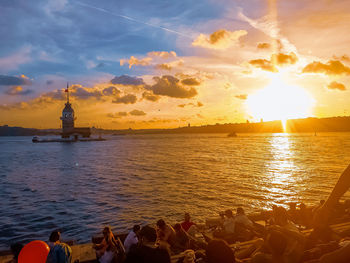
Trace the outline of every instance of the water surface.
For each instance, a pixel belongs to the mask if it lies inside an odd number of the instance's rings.
[[[64,238],[85,242],[89,241],[92,235],[100,232],[103,225],[108,224],[118,231],[124,232],[135,224],[153,223],[161,217],[172,223],[182,220],[184,211],[189,211],[196,222],[203,222],[207,217],[215,216],[224,209],[242,206],[249,212],[271,207],[272,204],[286,204],[291,201],[301,201],[309,204],[316,203],[328,195],[340,174],[350,162],[350,133],[325,133],[316,135],[312,134],[241,134],[237,137],[228,137],[224,134],[111,136],[104,142],[53,143],[33,144],[30,137],[0,137],[0,197],[1,202],[0,225],[0,249],[8,248],[9,244],[16,241],[27,241],[35,239],[47,240],[51,230],[61,229]]]

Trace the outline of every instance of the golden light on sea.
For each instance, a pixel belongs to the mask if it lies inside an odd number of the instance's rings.
[[[264,121],[281,120],[285,130],[286,120],[288,119],[308,117],[312,115],[312,108],[314,104],[314,100],[308,92],[301,87],[288,85],[278,74],[274,74],[269,85],[253,94],[248,96],[246,103],[246,106],[249,114],[254,118],[258,120],[263,119]]]

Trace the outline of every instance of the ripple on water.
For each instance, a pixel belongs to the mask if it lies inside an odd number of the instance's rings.
[[[350,133],[339,134],[335,133],[315,136],[303,135],[241,135],[233,140],[223,135],[151,135],[111,137],[106,143],[93,142],[89,143],[64,145],[59,144],[35,145],[27,137],[9,138],[0,138],[0,196],[2,203],[0,217],[0,249],[7,248],[10,242],[38,239],[46,240],[53,229],[61,229],[63,238],[85,242],[90,241],[92,235],[99,233],[105,224],[111,225],[116,231],[124,232],[135,224],[155,223],[157,219],[164,218],[171,222],[181,221],[185,210],[190,212],[196,222],[201,222],[225,209],[243,206],[247,212],[257,211],[262,208],[268,208],[275,204],[286,204],[291,201],[302,201],[308,203],[316,203],[327,196],[342,170],[346,167],[350,160]]]

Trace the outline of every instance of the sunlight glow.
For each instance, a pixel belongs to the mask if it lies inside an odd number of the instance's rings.
[[[281,120],[285,128],[287,118],[288,119],[309,117],[311,114],[312,107],[314,103],[314,99],[302,88],[295,86],[289,86],[281,79],[279,75],[275,75],[269,85],[265,88],[258,91],[254,94],[248,96],[246,103],[250,116],[251,115],[258,120],[263,119],[264,121]]]

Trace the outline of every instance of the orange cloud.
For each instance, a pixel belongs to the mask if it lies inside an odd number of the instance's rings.
[[[255,59],[257,60],[253,60],[249,61],[250,64],[258,68],[260,68],[267,71],[274,72],[278,72],[278,70],[271,62],[271,61],[264,59]]]
[[[126,95],[119,97],[116,98],[116,99],[112,101],[112,103],[121,104],[132,104],[136,103],[137,99],[137,97],[133,94],[126,94]]]
[[[127,112],[117,112],[115,113],[109,113],[108,112],[107,117],[114,118],[121,118],[129,115],[128,114]]]
[[[147,100],[150,101],[155,102],[159,100],[160,98],[160,96],[158,96],[152,93],[153,92],[145,91],[144,93],[143,91],[142,98]]]
[[[350,62],[350,57],[347,55],[343,55],[341,56],[337,57],[339,56],[334,56],[332,57],[336,60],[340,60],[348,62]]]
[[[168,52],[164,51],[152,51],[154,52],[149,52],[146,54],[150,57],[160,57],[165,59],[173,57],[177,57],[177,56],[176,52],[172,51]]]
[[[246,94],[239,94],[241,95],[236,95],[235,97],[242,100],[246,100],[248,95]]]
[[[148,57],[147,57],[140,59],[137,58],[133,56],[131,56],[129,60],[127,59],[121,59],[120,61],[120,65],[123,66],[124,64],[128,64],[130,69],[131,68],[135,65],[146,66],[150,65],[152,58]]]
[[[155,66],[156,69],[165,70],[166,70],[170,71],[172,68],[172,66],[170,64],[166,63],[161,63],[163,64],[159,64]]]
[[[213,49],[226,49],[234,45],[238,42],[241,37],[247,35],[247,31],[244,30],[230,31],[223,29],[222,29],[210,34],[212,35],[200,34],[192,43],[192,45],[204,48]]]
[[[199,80],[198,80],[194,78],[185,78],[187,79],[182,79],[181,82],[182,84],[190,86],[196,86],[200,85],[200,84]]]
[[[350,68],[346,66],[339,61],[335,60],[331,60],[326,64],[315,61],[311,63],[304,67],[305,68],[301,71],[304,73],[321,73],[329,75],[350,75]]]
[[[271,44],[267,43],[258,43],[257,46],[258,49],[270,49],[271,48]]]
[[[267,71],[274,72],[278,72],[278,70],[276,66],[284,66],[294,64],[298,61],[296,54],[292,52],[289,54],[280,53],[276,54],[272,54],[270,60],[264,59],[258,59],[249,61],[250,64],[258,68],[260,68]]]
[[[129,114],[133,116],[144,116],[147,114],[143,111],[139,110],[135,110],[137,109],[130,111]]]
[[[332,82],[326,87],[329,89],[344,91],[346,90],[346,88],[344,84],[333,81],[334,82]]]
[[[284,53],[272,54],[271,57],[271,62],[273,62],[273,63],[281,66],[282,65],[295,64],[298,60],[297,55],[296,57],[295,53],[291,52],[290,54],[282,54]]]

